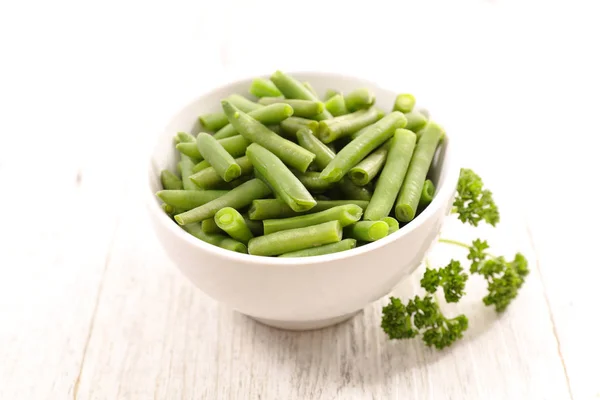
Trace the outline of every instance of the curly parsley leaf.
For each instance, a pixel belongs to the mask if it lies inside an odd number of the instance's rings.
[[[457,191],[453,205],[453,211],[458,214],[459,220],[470,224],[477,227],[482,220],[494,227],[499,221],[499,211],[492,197],[492,193],[488,190],[483,188],[483,182],[480,176],[470,169],[462,168],[457,186]]]

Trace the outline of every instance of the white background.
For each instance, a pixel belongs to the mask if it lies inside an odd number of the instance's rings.
[[[545,297],[552,310],[563,352],[572,360],[571,380],[582,398],[595,395],[587,362],[597,363],[597,337],[592,320],[597,316],[598,242],[598,158],[600,74],[598,7],[594,1],[363,1],[359,2],[147,1],[34,1],[0,2],[0,252],[0,309],[3,319],[0,340],[33,328],[37,311],[64,287],[61,275],[44,269],[45,262],[57,262],[36,251],[59,240],[60,227],[81,224],[80,237],[91,243],[104,235],[94,224],[117,209],[120,191],[134,190],[130,184],[141,178],[142,163],[155,135],[178,108],[207,89],[242,75],[267,74],[275,70],[327,70],[359,75],[395,89],[414,93],[460,142],[464,166],[476,169],[488,185],[531,230],[542,271]],[[79,178],[90,183],[88,198],[64,189]],[[23,251],[36,255],[37,265],[22,257]]]

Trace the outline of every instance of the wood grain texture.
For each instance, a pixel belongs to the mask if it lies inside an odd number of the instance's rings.
[[[459,310],[446,306],[448,312],[466,312],[472,324],[465,339],[449,350],[441,352],[427,348],[418,340],[389,342],[379,327],[383,300],[369,307],[353,319],[334,327],[316,331],[299,333],[281,331],[264,326],[209,299],[185,280],[160,251],[142,211],[133,214],[119,227],[108,266],[81,375],[78,399],[156,398],[209,399],[251,398],[274,399],[397,399],[481,398],[492,399],[566,399],[570,397],[537,270],[533,268],[523,292],[508,312],[499,316],[479,303],[484,286],[475,280],[469,283],[469,297]],[[517,220],[506,220],[498,230],[481,228],[476,232],[488,236],[495,252],[512,254],[519,248],[534,264],[535,258],[524,226]],[[463,250],[439,244],[430,256],[434,264],[446,263],[450,257],[465,256]],[[447,234],[467,240],[474,232],[450,220],[445,230]],[[396,288],[394,294],[408,297],[417,290],[420,271],[413,278]]]

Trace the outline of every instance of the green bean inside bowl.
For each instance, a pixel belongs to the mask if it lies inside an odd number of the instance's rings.
[[[252,80],[246,93],[225,93],[217,105],[220,111],[198,114],[198,132],[173,132],[173,147],[179,160],[175,169],[164,169],[159,173],[162,189],[155,194],[164,203],[162,208],[173,221],[197,239],[226,250],[270,257],[308,257],[350,250],[382,239],[399,231],[428,207],[435,195],[435,183],[428,178],[435,154],[442,139],[443,129],[425,113],[414,110],[417,100],[413,94],[399,93],[391,106],[379,105],[373,88],[357,87],[345,93],[332,86],[322,97],[292,75],[277,70],[269,79],[258,77]],[[258,228],[251,229],[247,224],[260,225],[260,234],[254,235]],[[213,227],[210,232],[203,232],[200,225]]]

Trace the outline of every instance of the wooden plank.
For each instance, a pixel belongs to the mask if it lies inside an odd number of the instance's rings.
[[[133,214],[119,230],[111,256],[92,334],[82,372],[78,399],[120,398],[212,398],[314,399],[355,398],[400,398],[430,399],[445,398],[527,399],[570,398],[538,273],[534,267],[520,296],[504,315],[499,316],[479,303],[485,286],[472,280],[469,286],[469,296],[459,310],[468,314],[472,325],[465,339],[448,350],[440,352],[427,348],[418,340],[392,342],[386,339],[379,327],[381,305],[386,301],[379,301],[348,322],[324,330],[299,333],[280,331],[266,327],[230,310],[208,298],[184,279],[162,254],[141,209],[140,215]],[[521,219],[506,217],[499,229],[479,228],[476,233],[489,238],[495,252],[511,255],[517,250],[523,251],[533,264],[536,259]],[[465,256],[462,250],[438,245],[430,256],[435,265],[445,263],[451,257]],[[475,232],[451,220],[444,230],[461,239],[468,240]],[[419,276],[415,275],[395,289],[394,293],[410,297],[417,289]]]

